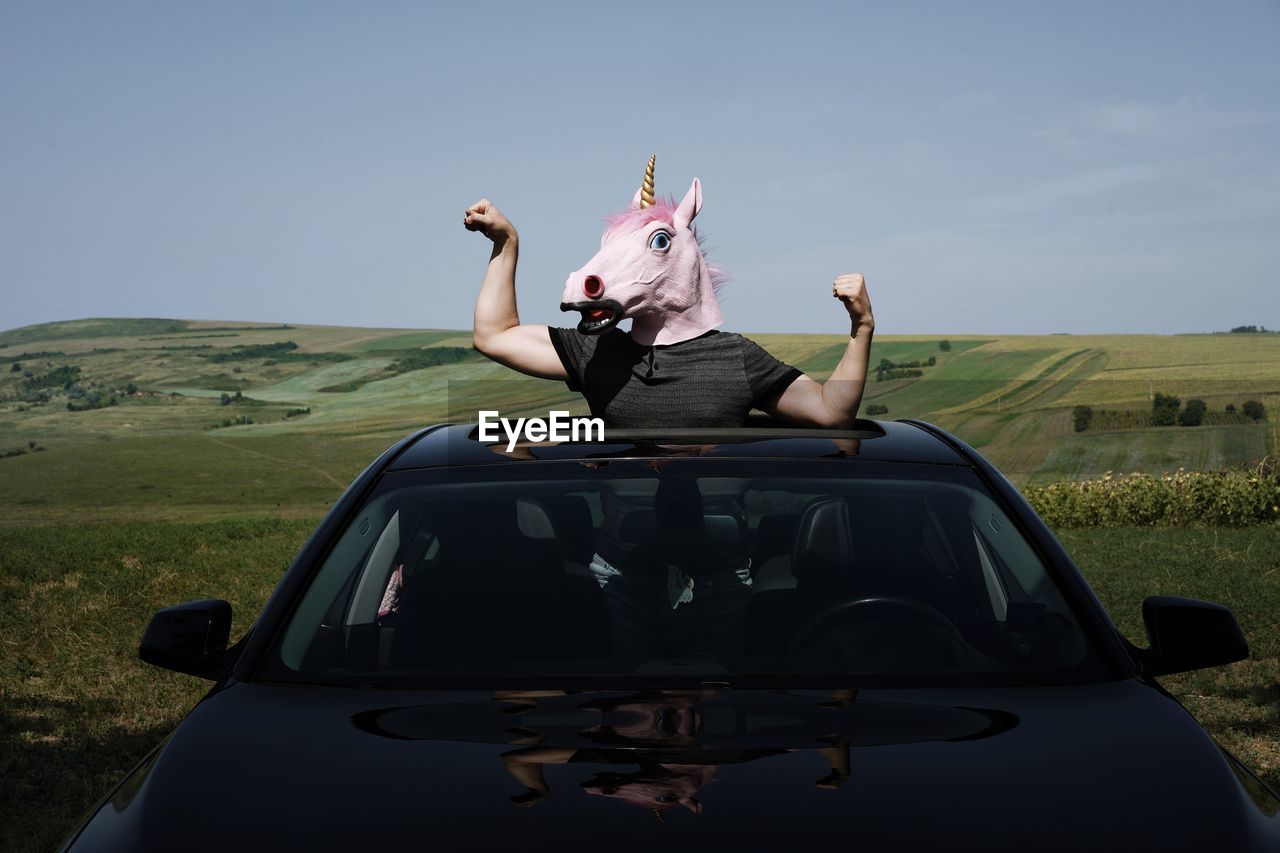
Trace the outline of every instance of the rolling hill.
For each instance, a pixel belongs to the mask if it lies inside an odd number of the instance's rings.
[[[558,408],[585,413],[584,401],[562,384],[521,376],[475,355],[467,331],[357,328],[238,322],[134,318],[51,323],[0,332],[0,455],[3,517],[18,523],[125,515],[173,517],[227,516],[264,510],[313,515],[373,456],[400,435],[432,421],[472,419],[481,406],[520,416]],[[1257,422],[1239,412],[1244,401],[1256,398],[1271,412],[1280,411],[1280,334],[1169,336],[957,336],[943,348],[938,337],[878,335],[863,409],[885,407],[884,418],[921,417],[956,431],[1020,483],[1081,478],[1113,471],[1213,468],[1273,454],[1280,445],[1275,418]],[[822,379],[839,359],[845,341],[837,335],[751,335],[777,356]],[[1202,427],[1148,426],[1152,395],[1158,392],[1205,400],[1208,411]],[[1098,427],[1075,433],[1071,410],[1082,404],[1099,413]]]

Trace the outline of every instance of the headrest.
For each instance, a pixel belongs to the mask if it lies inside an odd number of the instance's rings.
[[[484,560],[530,545],[549,530],[554,538],[554,529],[545,511],[532,502],[509,499],[484,499],[451,502],[444,507],[440,524],[441,539],[450,559]]]
[[[539,503],[547,508],[557,531],[562,537],[589,536],[594,528],[590,506],[586,498],[581,495],[567,495],[551,496],[539,499]]]
[[[788,515],[774,514],[761,517],[756,529],[755,543],[757,554],[769,556],[786,555],[794,542],[799,519],[798,515]]]
[[[680,477],[670,476],[662,479],[654,496],[654,512],[658,522],[662,527],[670,529],[690,529],[699,527],[702,523],[703,511],[703,500],[696,481],[690,477]]]
[[[518,499],[516,503],[516,512],[518,528],[522,534],[532,539],[556,539],[556,528],[548,510],[541,501]]]
[[[801,516],[797,528],[793,556],[793,565],[798,564],[800,556],[806,552],[819,554],[837,566],[847,566],[852,560],[852,534],[848,502],[843,498],[832,497],[818,499],[808,505]]]

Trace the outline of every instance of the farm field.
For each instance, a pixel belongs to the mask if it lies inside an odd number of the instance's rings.
[[[583,414],[586,404],[562,384],[525,377],[475,356],[466,331],[351,328],[149,318],[60,322],[0,333],[0,525],[94,520],[105,504],[129,509],[131,518],[173,519],[259,513],[302,514],[324,507],[379,450],[421,425],[445,419],[470,421],[481,407],[521,416],[561,409]],[[955,431],[1019,483],[1098,476],[1109,470],[1158,472],[1249,462],[1278,451],[1280,417],[1247,423],[1219,412],[1255,398],[1271,412],[1280,411],[1280,335],[1080,336],[955,336],[944,351],[939,337],[881,335],[876,336],[871,363],[916,369],[921,376],[871,375],[863,405],[886,407],[883,418],[920,417]],[[1082,404],[1142,419],[1156,391],[1204,399],[1218,419],[1203,426],[1073,430],[1071,408]],[[763,334],[750,336],[778,357],[824,379],[840,358],[845,341],[840,335]]]

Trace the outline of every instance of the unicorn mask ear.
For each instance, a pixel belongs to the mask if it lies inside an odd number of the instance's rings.
[[[677,228],[687,228],[698,214],[702,205],[702,198],[699,180],[695,177],[689,190],[675,212],[673,219]]]
[[[630,210],[639,210],[641,207],[641,201],[642,197],[641,190],[637,189],[631,201],[630,206]]]

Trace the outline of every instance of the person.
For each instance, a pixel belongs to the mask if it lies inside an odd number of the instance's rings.
[[[464,228],[481,233],[492,242],[492,251],[474,310],[473,346],[488,358],[528,375],[562,381],[585,396],[591,411],[610,428],[713,427],[742,426],[753,408],[792,424],[843,429],[853,426],[865,388],[874,320],[864,275],[857,273],[836,276],[830,289],[850,319],[849,337],[841,359],[825,382],[817,381],[739,334],[718,331],[722,321],[716,292],[724,275],[706,261],[693,222],[702,208],[702,186],[696,177],[680,204],[654,196],[654,157],[650,157],[644,180],[627,209],[609,218],[597,255],[567,278],[560,308],[582,314],[576,329],[521,323],[514,289],[520,242],[515,226],[491,201],[483,198],[464,211]],[[723,560],[697,559],[696,530],[685,553],[645,552],[622,540],[620,521],[637,508],[610,494],[590,570],[606,593],[614,652],[643,657],[664,652],[722,658],[739,656],[751,581],[749,558],[730,566]],[[696,485],[691,485],[691,503],[700,504]],[[617,326],[629,318],[632,328],[625,332]]]
[[[520,322],[515,287],[519,248],[517,229],[492,201],[483,198],[465,209],[464,228],[481,233],[492,242],[492,251],[475,306],[473,347],[490,359],[528,375],[567,382],[570,388],[584,393],[593,415],[603,418],[606,427],[741,426],[753,407],[790,424],[844,429],[853,425],[863,396],[875,323],[864,275],[857,273],[838,275],[831,285],[832,296],[841,302],[851,325],[843,356],[824,383],[782,362],[742,335],[719,331],[720,313],[715,293],[724,277],[704,259],[692,222],[702,207],[701,184],[696,178],[681,204],[653,200],[653,157],[644,183],[627,211],[610,218],[599,253],[567,280],[560,308],[583,314],[576,330]],[[633,321],[629,333],[617,328],[624,318]]]

